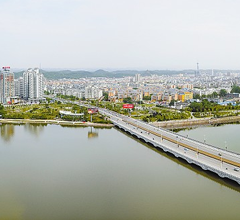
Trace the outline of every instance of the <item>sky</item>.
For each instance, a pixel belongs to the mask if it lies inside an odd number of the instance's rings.
[[[201,69],[240,69],[240,0],[234,0],[102,0],[0,0],[0,65],[15,68],[28,68],[32,67],[72,69],[125,69],[154,70],[159,69],[170,70],[195,69],[197,61]]]

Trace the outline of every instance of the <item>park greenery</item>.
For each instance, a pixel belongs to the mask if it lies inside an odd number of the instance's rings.
[[[70,103],[62,103],[59,101],[55,101],[55,102],[49,104],[45,104],[23,105],[14,105],[6,107],[1,106],[0,104],[0,115],[2,115],[2,118],[7,119],[29,119],[56,120],[77,121],[90,122],[92,119],[92,122],[96,123],[100,123],[107,124],[111,122],[108,120],[103,116],[97,113],[98,114],[93,114],[92,116],[88,113],[88,109],[85,107]],[[82,116],[73,116],[65,115],[61,116],[59,110],[66,111],[70,111],[73,113],[84,113],[84,115]]]
[[[198,118],[207,117],[220,117],[231,116],[235,116],[239,114],[240,106],[238,105],[234,106],[230,103],[227,105],[220,105],[216,103],[208,101],[207,99],[203,99],[202,102],[193,102],[188,106],[188,110],[191,112],[193,112],[193,116]]]

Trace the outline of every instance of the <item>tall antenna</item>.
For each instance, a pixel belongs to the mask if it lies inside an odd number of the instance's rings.
[[[199,76],[200,74],[199,67],[199,63],[197,63],[197,70],[195,72],[195,77]]]

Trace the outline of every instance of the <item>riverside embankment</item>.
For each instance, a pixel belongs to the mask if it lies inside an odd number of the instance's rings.
[[[149,123],[157,127],[167,128],[170,129],[174,128],[195,127],[203,125],[214,125],[221,124],[236,123],[240,123],[240,116],[230,116],[232,117],[216,118],[205,118],[199,119],[193,118],[195,119],[180,120],[176,120],[157,122],[156,122]],[[65,126],[81,126],[86,127],[90,126],[97,127],[104,127],[109,128],[115,126],[112,124],[107,124],[95,123],[87,122],[73,121],[51,120],[44,120],[22,119],[0,119],[0,123],[5,124],[55,124]]]
[[[0,119],[0,123],[5,124],[53,124],[65,126],[78,126],[89,127],[87,126],[94,127],[104,127],[106,128],[115,126],[112,124],[107,124],[95,123],[87,122],[71,121],[53,120],[41,120],[23,119]]]
[[[199,119],[193,118],[195,119],[179,120],[166,121],[158,122],[152,122],[151,124],[157,127],[168,128],[168,129],[175,128],[194,127],[194,126],[209,125],[225,124],[232,123],[239,123],[240,121],[240,116],[230,116],[232,117],[216,118],[203,118]]]

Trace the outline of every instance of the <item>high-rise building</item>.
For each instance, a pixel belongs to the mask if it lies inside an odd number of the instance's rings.
[[[102,90],[97,87],[93,86],[88,86],[86,87],[85,88],[85,98],[88,99],[98,99],[102,97],[103,95],[103,94]]]
[[[14,80],[14,73],[10,71],[10,67],[3,67],[3,69],[1,73],[0,74],[0,102],[2,103],[6,103],[10,101],[10,98],[14,96],[15,95]]]
[[[43,75],[38,68],[33,68],[35,69],[29,68],[28,70],[23,73],[23,98],[31,102],[35,102],[39,101],[43,99],[44,87],[43,79]]]
[[[197,68],[195,72],[195,77],[199,77],[200,76],[199,63],[197,63]]]
[[[138,83],[140,82],[140,74],[135,74],[135,82]]]
[[[24,86],[23,77],[19,77],[18,79],[15,79],[15,96],[18,96],[19,98],[23,98],[23,92]]]

